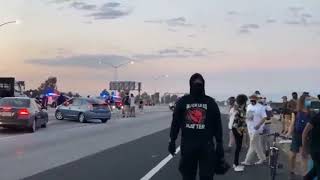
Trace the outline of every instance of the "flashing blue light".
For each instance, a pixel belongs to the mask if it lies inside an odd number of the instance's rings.
[[[57,94],[55,93],[47,93],[46,96],[57,96]]]

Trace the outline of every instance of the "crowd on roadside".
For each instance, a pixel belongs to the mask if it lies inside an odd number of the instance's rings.
[[[267,135],[274,131],[271,126],[273,114],[272,107],[267,103],[267,98],[261,95],[259,91],[257,91],[248,98],[245,94],[241,94],[236,97],[230,97],[228,100],[230,110],[228,127],[230,131],[227,152],[231,152],[232,147],[235,146],[233,167],[235,172],[241,172],[245,170],[245,166],[265,164],[269,155],[270,139]],[[295,171],[296,172],[295,168],[298,153],[302,158],[303,180],[311,180],[320,176],[320,115],[319,111],[320,105],[320,95],[316,98],[310,96],[309,92],[304,92],[299,98],[298,93],[294,92],[292,94],[292,99],[290,100],[285,96],[282,97],[283,101],[281,110],[280,119],[282,126],[281,134],[288,137],[292,138],[291,147],[290,146],[289,165],[290,177],[296,177]],[[240,152],[243,147],[248,149],[245,160],[241,163],[239,163]],[[313,167],[308,173],[308,162],[311,158],[313,161]],[[254,163],[253,161],[256,154],[258,158],[258,161]],[[247,103],[249,99],[250,103]]]
[[[122,103],[123,105],[122,114],[123,118],[134,117],[136,117],[136,105],[137,103],[139,104],[138,109],[141,111],[139,112],[143,112],[143,101],[141,100],[138,102],[134,95],[132,94],[129,95],[128,91],[122,99]]]

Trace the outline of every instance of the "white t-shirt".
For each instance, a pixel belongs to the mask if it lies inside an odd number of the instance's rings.
[[[130,105],[131,107],[135,107],[135,98],[134,97],[130,97]]]
[[[248,132],[251,134],[262,133],[263,129],[263,125],[259,128],[261,129],[255,130],[255,128],[254,127],[260,123],[262,119],[267,117],[266,110],[264,106],[258,103],[255,105],[249,104],[247,108],[247,114],[246,121],[248,129]]]
[[[266,105],[264,105],[266,111],[272,111],[272,109],[270,105],[268,104]]]
[[[229,120],[228,127],[231,131],[232,129],[232,128],[234,121],[236,112],[233,107],[232,107],[229,112]]]

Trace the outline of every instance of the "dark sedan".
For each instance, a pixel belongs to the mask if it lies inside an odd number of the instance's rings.
[[[111,120],[111,112],[109,107],[108,104],[101,100],[92,98],[72,98],[61,105],[57,107],[56,111],[55,116],[57,120],[63,120],[64,118],[69,119],[75,119],[82,123],[84,123],[92,119],[100,119],[102,123],[106,123],[110,118]]]
[[[35,101],[35,100],[30,98],[24,97],[6,97],[1,99],[0,100],[0,127],[8,128],[17,127],[27,128],[30,132],[35,132],[37,128],[41,127],[45,128],[47,126],[48,120],[48,113],[41,108]]]

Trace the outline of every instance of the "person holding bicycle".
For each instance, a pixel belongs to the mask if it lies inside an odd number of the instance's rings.
[[[239,156],[241,151],[244,133],[245,133],[246,125],[246,121],[245,123],[246,117],[246,104],[248,100],[247,96],[243,94],[236,96],[236,103],[233,108],[234,109],[234,113],[232,117],[229,118],[231,118],[233,123],[232,126],[232,132],[235,139],[236,148],[234,156],[234,166],[233,164],[234,171],[239,172],[244,171],[244,166],[241,166],[239,163]]]

